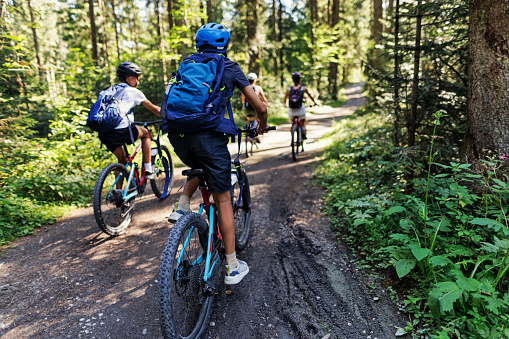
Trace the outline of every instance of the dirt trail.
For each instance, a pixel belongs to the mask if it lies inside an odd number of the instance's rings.
[[[278,126],[278,130],[265,135],[253,157],[244,160],[250,180],[253,205],[252,234],[247,248],[237,255],[250,264],[250,274],[226,296],[224,283],[218,284],[219,294],[216,299],[205,338],[394,338],[395,326],[404,327],[405,322],[382,288],[372,289],[372,278],[358,270],[349,249],[342,244],[338,244],[326,218],[320,216],[320,199],[323,193],[311,180],[323,144],[318,140],[336,120],[351,113],[363,103],[361,84],[347,88],[348,102],[344,107],[309,115],[308,138],[305,150],[298,162],[292,162],[289,144],[289,124]],[[81,209],[54,225],[42,228],[36,234],[17,241],[0,253],[0,338],[160,338],[157,305],[157,276],[161,253],[171,225],[165,220],[178,196],[175,188],[172,195],[164,201],[158,201],[149,193],[137,203],[133,222],[125,234],[112,239],[100,233],[94,221],[92,208]],[[179,174],[174,187],[179,187],[184,181]]]

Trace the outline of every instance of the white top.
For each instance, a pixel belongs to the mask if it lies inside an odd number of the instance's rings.
[[[134,122],[134,115],[131,109],[140,104],[148,98],[144,95],[141,91],[134,87],[132,87],[125,83],[121,83],[117,86],[125,87],[124,91],[118,100],[118,108],[119,112],[122,117],[122,121],[115,129],[125,128],[129,127],[129,121]]]

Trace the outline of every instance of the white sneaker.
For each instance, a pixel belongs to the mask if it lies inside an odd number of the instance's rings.
[[[169,216],[168,219],[168,221],[174,223],[181,217],[186,214],[191,212],[191,210],[185,210],[179,206],[178,202],[176,202],[174,208],[172,212]]]
[[[224,281],[225,284],[230,285],[238,284],[247,274],[249,272],[249,268],[246,262],[239,260],[237,260],[238,264],[237,267],[231,267],[228,265],[226,265],[226,275]]]

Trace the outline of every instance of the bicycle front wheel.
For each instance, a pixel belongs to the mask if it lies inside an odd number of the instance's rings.
[[[231,195],[235,227],[235,248],[239,251],[245,248],[248,242],[250,229],[251,207],[250,191],[248,178],[244,169],[238,169],[236,170],[232,170],[232,174],[237,175],[236,181],[232,186],[230,190],[230,195]]]
[[[155,196],[161,199],[168,197],[171,191],[173,180],[174,173],[174,169],[171,155],[169,150],[167,146],[163,145],[161,147],[161,155],[157,152],[157,148],[152,148],[152,167],[156,176],[156,178],[150,181],[153,192]]]
[[[117,163],[111,164],[104,168],[99,175],[94,188],[93,201],[94,216],[99,227],[104,233],[113,236],[117,236],[125,230],[129,226],[132,216],[135,200],[135,196],[127,201],[123,200],[123,193],[129,174],[125,166]],[[136,189],[133,179],[127,193],[133,193]],[[122,183],[122,190],[116,190],[117,182]]]
[[[161,260],[158,290],[160,321],[161,328],[164,338],[196,338],[200,336],[207,326],[213,299],[213,295],[207,296],[203,293],[205,264],[207,242],[208,226],[204,218],[196,213],[191,213],[182,217],[176,222],[168,236]]]

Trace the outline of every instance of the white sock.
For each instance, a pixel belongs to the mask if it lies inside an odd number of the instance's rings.
[[[152,171],[152,167],[151,163],[144,163],[145,171],[153,172]]]
[[[226,257],[227,265],[231,267],[235,268],[239,265],[238,264],[236,256],[236,252],[231,253],[233,254],[226,254]]]
[[[190,210],[190,197],[183,195],[181,195],[179,199],[178,204],[183,210],[188,211]]]

